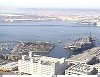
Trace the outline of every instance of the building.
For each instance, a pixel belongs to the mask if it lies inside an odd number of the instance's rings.
[[[3,72],[10,71],[17,70],[18,68],[18,62],[9,62],[11,63],[4,64],[0,66],[0,71],[5,71]]]
[[[88,65],[83,63],[80,63],[73,65],[66,70],[65,71],[65,75],[70,75],[74,74],[79,75],[93,75],[97,73],[98,72],[94,67],[93,69],[92,65]]]
[[[29,55],[30,56],[22,55],[22,59],[20,60],[18,60],[18,71],[21,73],[33,74],[44,75],[59,75],[64,74],[65,70],[67,67],[68,66],[67,63],[64,58],[58,59],[59,58],[54,58],[43,56],[38,56],[40,55],[36,56],[35,54],[32,58],[32,52],[30,52]]]
[[[77,55],[75,55],[68,59],[68,62],[73,64],[82,63],[91,64],[95,64],[97,61],[98,60],[100,59],[100,47],[96,47],[92,48],[88,50],[84,51],[85,52]]]

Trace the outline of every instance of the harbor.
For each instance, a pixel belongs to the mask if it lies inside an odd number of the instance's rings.
[[[34,25],[34,27],[32,26],[0,26],[0,32],[1,30],[0,36],[1,34],[0,42],[5,41],[15,41],[17,36],[17,35],[21,35],[19,36],[20,40],[22,40],[28,42],[44,41],[46,41],[44,42],[48,41],[56,46],[48,53],[46,54],[42,54],[44,55],[54,57],[60,58],[62,57],[66,57],[68,58],[76,52],[70,52],[67,50],[63,48],[66,44],[73,42],[73,40],[77,39],[78,38],[89,36],[91,30],[92,35],[96,37],[97,40],[95,42],[98,47],[100,45],[99,41],[100,42],[99,38],[100,38],[99,34],[100,32],[100,28],[98,27],[76,27],[78,28],[74,27],[58,26],[38,26]],[[5,54],[9,53],[9,51],[1,51],[1,54]],[[60,39],[61,43],[58,43],[58,42]],[[95,33],[92,32],[94,29]],[[70,23],[69,25],[71,25]],[[38,27],[38,31],[37,29]],[[27,29],[27,33],[26,31]],[[62,31],[64,32],[61,32]]]
[[[73,76],[71,77],[83,76],[87,76],[85,77],[91,76],[95,77],[96,76],[100,77],[100,0],[47,0],[2,0],[0,3],[0,77],[7,76],[25,76],[42,77],[66,77]]]
[[[64,70],[60,73],[63,74],[72,74],[68,72],[70,69],[70,72],[75,73],[77,72],[73,71],[76,69],[79,70],[82,68],[85,68],[84,66],[91,67],[88,73],[87,69],[86,69],[82,72],[78,72],[76,73],[79,74],[94,74],[95,70],[96,71],[95,75],[97,72],[98,67],[97,64],[98,64],[100,59],[99,60],[100,54],[100,48],[98,42],[99,40],[97,38],[100,38],[93,33],[96,37],[96,40],[93,36],[88,34],[90,34],[88,31],[87,35],[83,34],[85,35],[81,38],[82,34],[78,35],[78,37],[71,36],[66,40],[66,38],[61,39],[63,38],[60,37],[59,39],[57,35],[54,35],[56,38],[52,40],[47,41],[48,40],[44,39],[45,41],[40,41],[40,38],[43,40],[41,36],[36,38],[39,38],[39,39],[32,41],[29,42],[29,40],[27,41],[19,41],[21,40],[16,41],[15,45],[14,45],[13,49],[11,49],[9,53],[4,54],[0,55],[0,61],[1,69],[0,67],[1,72],[5,73],[6,72],[8,73],[14,71],[14,72],[12,73],[17,74],[34,74],[29,72],[30,73],[25,72],[26,70],[22,70],[24,71],[24,73],[19,70],[15,68],[18,68],[17,62],[21,60],[23,61],[22,64],[25,60],[25,62],[30,63],[30,62],[34,64],[37,63],[36,65],[38,65],[40,64],[44,66],[45,65],[51,66],[51,63],[53,63],[53,60],[49,60],[52,62],[48,62],[49,59],[53,59],[55,56],[58,60],[59,57],[63,57],[64,58],[60,58],[59,60],[61,59],[61,64],[62,62],[66,63],[65,68],[63,68]],[[63,48],[66,44],[68,41],[69,43],[74,40],[76,39],[76,40],[78,43],[75,42],[72,46],[74,45],[79,46],[79,51],[78,49],[73,52],[70,48],[69,50]],[[41,58],[44,55],[43,60],[47,60],[46,61],[45,63],[39,60],[38,62],[37,59],[38,59],[37,57]],[[59,30],[58,33],[59,31],[62,37],[62,35],[66,36],[63,33],[66,31],[64,30]],[[82,51],[80,48],[82,44],[83,46],[84,44],[86,48],[83,47]],[[31,58],[30,56],[34,57],[32,58],[37,58],[36,60]],[[14,63],[15,61],[15,65],[12,66],[10,65]],[[27,65],[26,64],[23,66],[26,66],[25,68],[27,68]],[[42,72],[41,66],[41,68],[35,69],[36,70],[41,69]],[[94,67],[96,66],[96,68],[94,71]],[[44,70],[46,70],[45,68],[43,67]],[[76,30],[76,34],[78,34],[77,32]],[[12,45],[13,47],[13,44],[9,44]],[[33,66],[36,68],[38,67]],[[81,53],[76,53],[79,52]],[[34,54],[29,54],[32,53]],[[80,68],[75,68],[78,67]],[[33,37],[35,38],[37,37]],[[73,37],[75,38],[71,38]],[[7,45],[9,45],[8,43]],[[21,65],[20,67],[22,67]],[[57,67],[59,67],[58,65]],[[55,68],[54,70],[56,70]],[[78,38],[80,39],[77,39]],[[6,46],[5,47],[6,49]],[[4,50],[5,52],[5,49]],[[56,49],[58,50],[55,50]],[[52,58],[49,58],[50,57]],[[7,68],[8,67],[10,68]],[[60,71],[60,68],[59,69]],[[16,70],[13,70],[14,69]]]

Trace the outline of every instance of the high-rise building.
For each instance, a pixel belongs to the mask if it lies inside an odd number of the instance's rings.
[[[33,74],[44,75],[59,75],[64,74],[65,70],[66,69],[68,65],[67,66],[67,61],[65,61],[65,58],[57,59],[59,58],[54,58],[43,56],[38,56],[40,55],[36,56],[36,55],[32,57],[32,55],[30,58],[31,53],[29,53],[30,55],[28,57],[24,55],[22,55],[22,59],[20,60],[18,60],[18,71],[21,73]]]

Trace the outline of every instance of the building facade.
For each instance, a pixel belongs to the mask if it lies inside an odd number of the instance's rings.
[[[33,56],[33,58],[31,53],[29,53],[29,56],[23,55],[22,54],[22,59],[20,60],[18,60],[18,71],[21,73],[33,74],[44,75],[59,75],[64,74],[65,70],[67,67],[68,66],[67,63],[64,58],[58,59],[59,58],[54,58],[42,56]]]

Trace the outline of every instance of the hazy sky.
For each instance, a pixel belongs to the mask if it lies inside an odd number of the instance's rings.
[[[100,8],[100,0],[0,0],[0,7],[4,6],[5,7],[19,7],[24,8],[22,7],[27,8]]]

